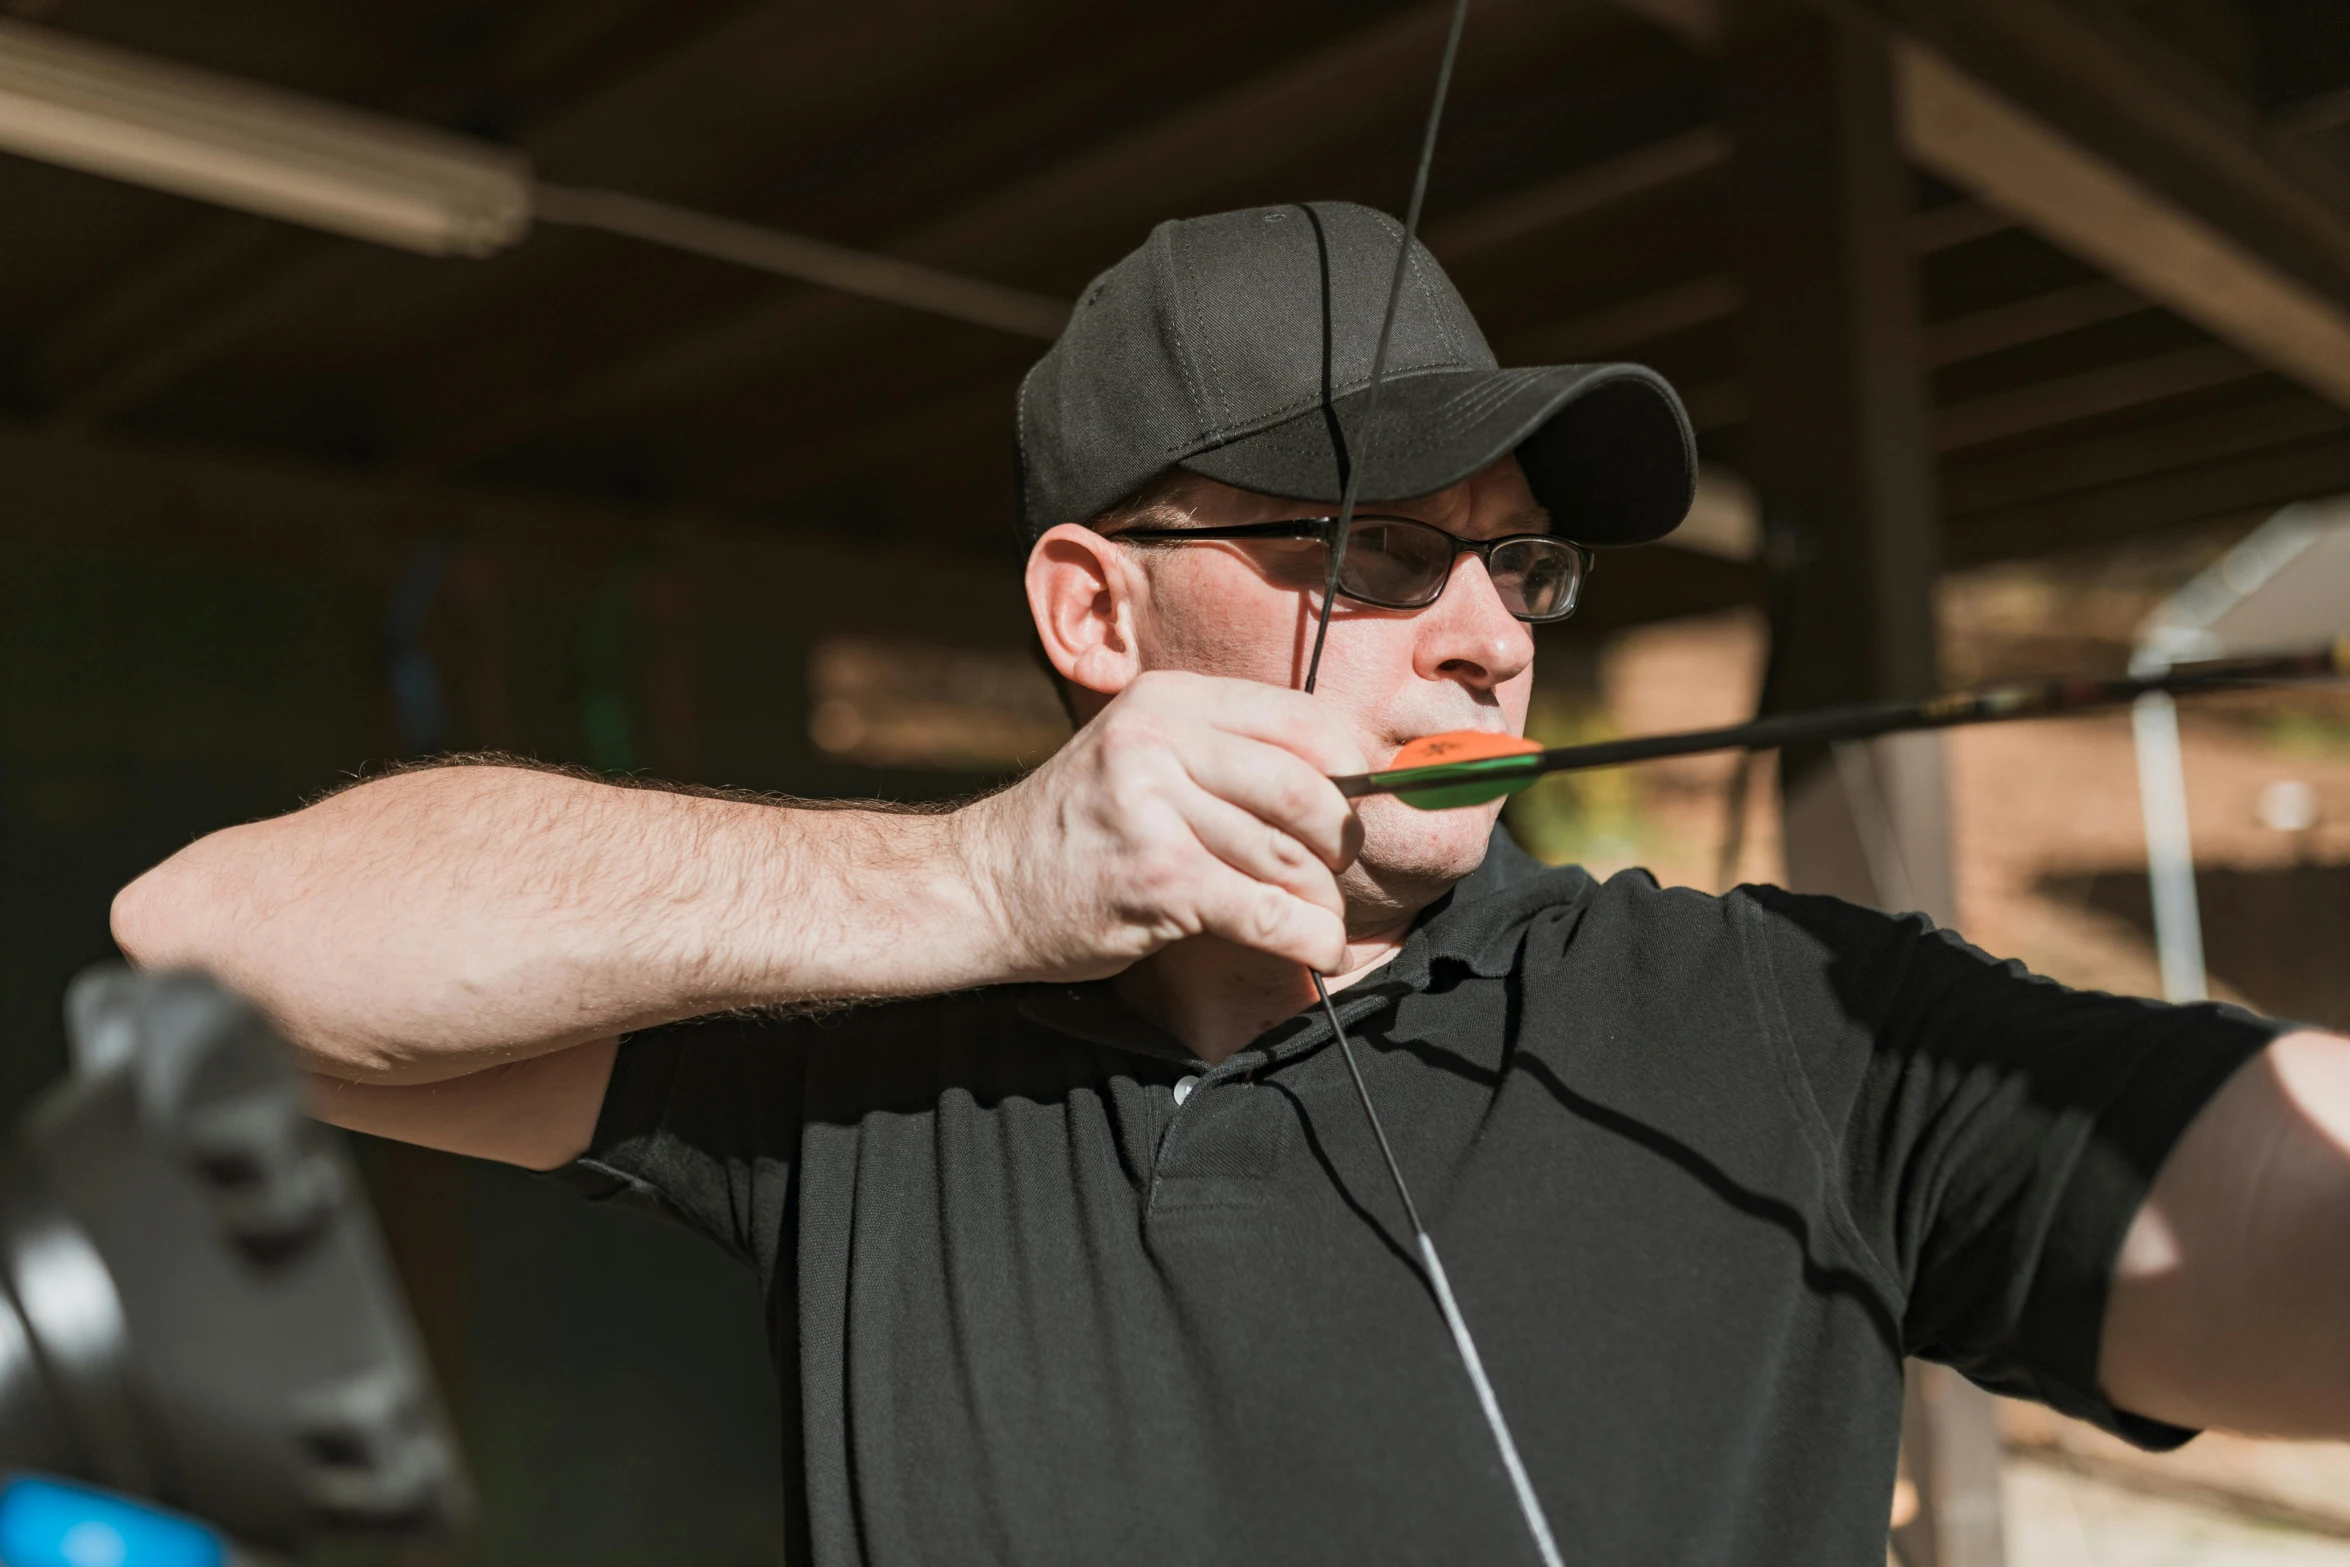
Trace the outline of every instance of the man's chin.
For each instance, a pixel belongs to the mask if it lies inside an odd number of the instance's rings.
[[[1350,899],[1407,914],[1416,912],[1477,868],[1485,858],[1497,807],[1430,812],[1417,811],[1389,797],[1364,802],[1361,812],[1364,828],[1364,850],[1347,878]]]

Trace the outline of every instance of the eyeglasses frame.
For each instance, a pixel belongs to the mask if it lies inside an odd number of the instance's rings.
[[[1506,544],[1534,540],[1570,549],[1580,558],[1580,571],[1566,607],[1556,614],[1538,617],[1512,614],[1524,624],[1553,624],[1571,617],[1579,606],[1581,592],[1596,564],[1596,553],[1582,544],[1547,533],[1516,533],[1485,540],[1465,538],[1424,519],[1358,512],[1352,519],[1355,526],[1371,523],[1403,523],[1439,534],[1454,544],[1453,562],[1463,553],[1475,554],[1491,576],[1493,552]],[[1336,515],[1186,529],[1166,528],[1129,529],[1103,535],[1111,539],[1158,543],[1314,539],[1330,549],[1335,541]],[[1435,594],[1420,604],[1388,603],[1341,587],[1342,596],[1386,610],[1422,610],[1438,602],[1451,577],[1449,562]]]

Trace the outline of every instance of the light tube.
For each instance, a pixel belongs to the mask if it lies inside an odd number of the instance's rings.
[[[521,240],[530,226],[532,183],[528,159],[516,151],[20,23],[0,20],[0,150],[426,254],[484,256]]]
[[[895,257],[875,255],[619,193],[538,184],[523,152],[13,21],[0,20],[0,150],[366,240],[433,255],[487,256],[523,240],[536,219],[591,228],[1047,341],[1067,319],[1068,303]]]

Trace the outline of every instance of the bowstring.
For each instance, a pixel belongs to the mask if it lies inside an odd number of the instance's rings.
[[[1432,1238],[1424,1224],[1374,1102],[1350,1038],[1321,973],[1308,968],[1314,991],[1342,1056],[1419,1251],[1424,1273],[1473,1388],[1527,1527],[1545,1567],[1565,1567],[1557,1545]],[[1470,1],[1456,0],[1426,123],[1403,230],[1393,267],[1363,403],[1361,453],[1349,454],[1342,424],[1326,405],[1342,477],[1342,493],[1312,648],[1302,684],[1304,693],[1314,693],[1364,472],[1375,435],[1378,406],[1394,326],[1422,212],[1435,147]]]
[[[1425,125],[1403,232],[1392,271],[1363,402],[1363,455],[1367,458],[1376,434],[1376,418],[1393,328],[1421,216],[1434,152],[1468,10],[1468,0],[1455,0],[1430,111]],[[1328,423],[1339,448],[1342,492],[1316,633],[1301,690],[1314,693],[1365,464],[1349,459],[1342,425],[1333,414]],[[1330,396],[1325,378],[1324,396]]]

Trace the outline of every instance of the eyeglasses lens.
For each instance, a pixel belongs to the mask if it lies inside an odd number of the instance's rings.
[[[1373,518],[1357,522],[1351,531],[1340,584],[1344,592],[1367,602],[1393,608],[1418,608],[1434,602],[1443,592],[1457,554],[1453,539],[1439,530],[1407,520]],[[1584,557],[1565,541],[1526,537],[1495,548],[1490,561],[1490,576],[1505,607],[1514,615],[1527,620],[1557,619],[1573,611],[1583,575]]]
[[[1408,522],[1371,520],[1356,524],[1351,530],[1340,585],[1343,591],[1381,606],[1416,609],[1434,601],[1441,593],[1449,574],[1453,553],[1452,541],[1439,531]]]
[[[1573,610],[1583,576],[1583,556],[1564,542],[1529,539],[1514,541],[1496,550],[1491,560],[1491,576],[1501,600],[1513,614],[1533,621],[1559,618]]]

